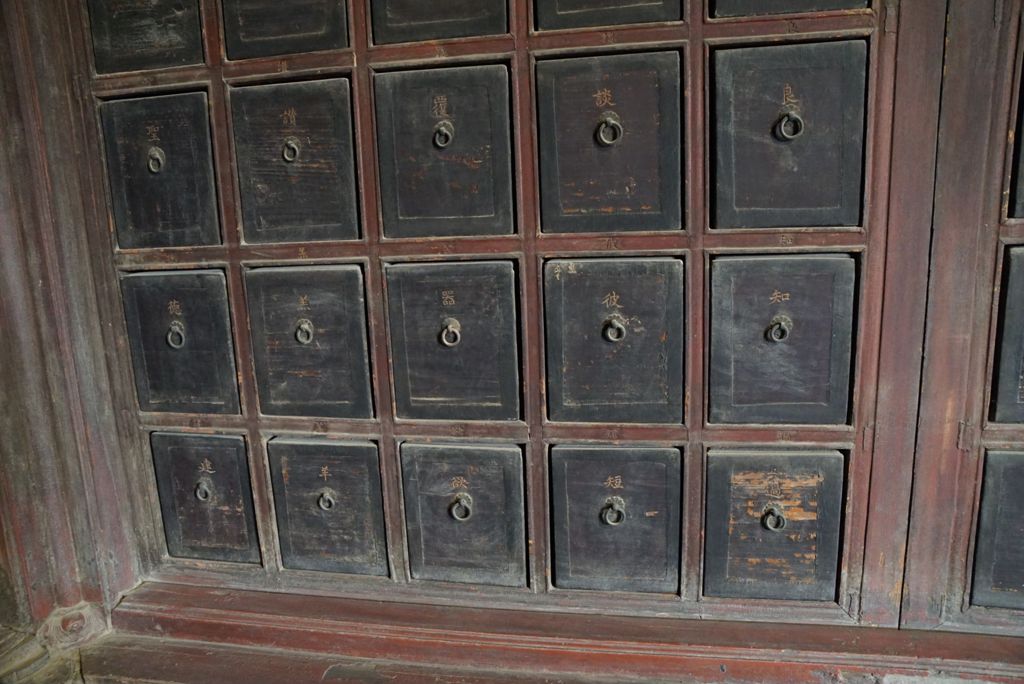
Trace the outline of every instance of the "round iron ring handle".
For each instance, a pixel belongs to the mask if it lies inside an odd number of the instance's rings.
[[[447,509],[449,513],[454,520],[458,522],[464,522],[469,520],[473,513],[473,500],[470,494],[463,492],[459,492]]]
[[[605,503],[600,512],[600,519],[602,523],[611,526],[618,526],[626,520],[625,503],[620,497],[610,497]]]
[[[312,322],[307,319],[301,319],[297,322],[297,326],[295,332],[295,338],[300,345],[308,345],[313,341],[315,328]]]
[[[195,498],[201,502],[208,502],[212,497],[212,493],[207,483],[201,480],[196,486],[194,490]]]
[[[282,157],[286,163],[293,163],[298,159],[301,151],[300,140],[294,136],[290,136],[285,139],[282,151]]]
[[[610,146],[614,145],[620,141],[625,133],[620,118],[613,112],[605,112],[602,117],[596,131],[596,137],[599,143],[604,146]]]
[[[336,506],[336,501],[331,492],[327,491],[322,491],[317,500],[318,507],[325,512],[330,511]]]
[[[805,123],[798,113],[794,112],[785,112],[776,123],[774,129],[775,136],[780,140],[786,142],[791,141],[801,136],[805,129]]]
[[[781,507],[777,505],[773,504],[766,507],[763,513],[761,520],[762,526],[766,529],[772,532],[778,532],[784,529],[787,524],[787,520]]]
[[[442,345],[449,348],[457,346],[461,341],[461,325],[458,320],[451,318],[447,318],[442,323],[443,327],[439,335],[439,339]]]
[[[186,340],[184,322],[177,320],[171,322],[165,337],[167,344],[173,349],[177,350],[185,346]]]
[[[453,142],[455,134],[455,130],[453,122],[449,120],[443,120],[438,122],[434,129],[433,140],[434,145],[440,149],[446,148]]]
[[[603,337],[610,343],[618,343],[627,335],[627,329],[623,322],[616,318],[612,318],[605,321],[602,333]]]
[[[164,152],[160,147],[153,146],[149,148],[147,156],[147,167],[150,173],[156,174],[160,174],[166,164],[166,156]]]
[[[774,343],[780,343],[789,338],[792,333],[793,322],[788,316],[776,316],[770,323],[765,333],[767,340]]]

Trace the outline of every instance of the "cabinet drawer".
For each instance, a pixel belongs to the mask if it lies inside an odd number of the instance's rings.
[[[373,416],[371,396],[362,272],[357,265],[253,269],[245,273],[255,366],[262,414],[349,418],[369,418]]]
[[[239,407],[234,358],[229,321],[225,278],[222,270],[157,272],[122,275],[121,282],[127,328],[140,410],[197,413],[238,413]]]
[[[704,591],[706,596],[776,599],[835,600],[843,490],[844,456],[835,451],[779,452],[710,450],[707,460],[707,476]]]
[[[855,275],[855,259],[846,255],[813,255],[809,256],[781,256],[721,257],[712,262],[711,302],[710,421],[724,423],[844,424],[848,419]]]
[[[536,0],[537,25],[539,29],[558,29],[608,25],[672,21],[677,21],[681,19],[680,0],[588,0]]]
[[[1008,271],[1003,304],[1000,348],[996,384],[994,395],[995,403],[994,419],[1001,422],[1024,422],[1024,248],[1013,248],[1008,251],[1003,268]]]
[[[382,497],[377,447],[368,443],[353,444],[322,440],[277,438],[269,442],[268,451],[283,564],[285,568],[384,576],[388,574]]]
[[[541,179],[542,228],[547,232],[572,232],[681,229],[680,77],[678,53],[668,52],[541,61],[537,67]]]
[[[392,358],[397,414],[401,418],[483,420],[516,420],[519,416],[519,388],[515,272],[511,262],[468,262],[441,264],[407,264],[386,266]]]
[[[199,64],[203,62],[198,0],[148,0],[142,3],[135,0],[88,0],[89,17],[96,70],[99,74]]]
[[[1024,609],[1024,497],[1020,496],[1024,488],[1024,452],[993,451],[986,455],[984,478],[971,600],[974,605],[1018,609]]]
[[[799,12],[811,12],[832,10],[865,8],[868,0],[711,0],[714,8],[714,17],[729,17],[751,15],[764,15]]]
[[[507,33],[506,0],[371,0],[371,8],[374,43],[380,44],[499,34]]]
[[[511,586],[525,586],[525,560],[522,453],[518,447],[403,444],[401,451],[408,543],[412,577],[419,579]]]
[[[339,49],[348,46],[347,17],[344,0],[291,0],[284,2],[277,0],[223,0],[224,16],[225,48],[229,59],[241,59],[292,53]]]
[[[165,433],[152,433],[151,441],[158,491],[168,550],[171,556],[197,559],[259,563],[260,557],[244,439],[237,436],[206,436]]]
[[[378,74],[375,79],[381,208],[386,237],[507,234],[513,232],[513,223],[508,78],[506,66],[492,65]]]
[[[746,228],[796,226],[852,226],[860,224],[863,179],[866,42],[856,41],[717,50],[714,54],[715,130],[714,228]]]
[[[633,259],[556,260],[546,263],[544,273],[549,415],[552,420],[590,422],[682,422],[683,400],[683,262],[669,258]]]
[[[555,586],[562,588],[657,592],[674,592],[678,590],[681,483],[679,450],[670,448],[556,447],[551,450],[552,503]]]
[[[100,109],[102,119],[113,216],[119,245],[122,249],[211,245],[220,243],[206,93],[183,94],[112,101],[101,104]]]
[[[349,83],[346,78],[322,81],[258,86],[231,89],[231,105],[245,239],[249,243],[354,239],[359,238]]]

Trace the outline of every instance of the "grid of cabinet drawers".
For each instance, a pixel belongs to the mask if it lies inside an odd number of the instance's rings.
[[[696,12],[670,0],[639,4],[591,0],[537,0],[530,27],[512,30],[505,0],[430,2],[372,0],[357,12],[335,0],[194,2],[89,0],[98,83],[116,83],[120,73],[155,69],[165,80],[97,95],[112,235],[141,430],[150,444],[168,561],[258,565],[334,577],[340,586],[369,577],[412,585],[466,583],[533,593],[563,590],[678,596],[841,603],[844,549],[852,548],[852,466],[865,458],[860,356],[875,348],[862,332],[875,307],[865,305],[870,220],[871,52],[877,17],[858,0],[714,1],[700,22],[754,26],[744,40],[706,42],[643,40],[607,48],[478,48],[457,59],[415,59],[417,42],[493,36],[566,36],[691,25]],[[819,12],[843,30],[794,35],[784,44],[757,38],[754,15]],[[371,57],[371,65],[275,72],[274,56],[317,51]],[[255,59],[249,72],[233,80],[205,65]],[[373,65],[370,47],[393,45],[385,63]],[[225,57],[203,59],[213,30]],[[190,86],[189,65],[199,65],[210,81]],[[699,558],[697,574],[683,557]]]

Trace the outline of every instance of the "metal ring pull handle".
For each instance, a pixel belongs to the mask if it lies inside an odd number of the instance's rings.
[[[596,131],[596,137],[599,143],[604,146],[611,146],[619,142],[625,133],[619,116],[613,112],[604,112]]]
[[[330,491],[324,489],[320,494],[317,500],[317,504],[320,509],[324,511],[331,511],[336,505],[336,500]]]
[[[765,508],[761,518],[761,522],[764,528],[775,533],[782,530],[787,526],[787,520],[781,507],[775,504],[771,504]]]
[[[454,123],[449,120],[440,120],[434,128],[433,141],[434,145],[440,149],[447,148],[453,142],[455,133]]]
[[[171,322],[165,338],[167,343],[172,349],[181,349],[185,344],[186,340],[184,323],[178,319]]]
[[[439,339],[442,345],[451,348],[457,346],[461,340],[461,325],[458,320],[451,318],[446,318],[442,323],[443,327],[439,335]]]
[[[196,486],[194,490],[195,498],[201,502],[208,502],[212,497],[212,493],[208,484],[204,481],[200,481]]]
[[[610,343],[618,343],[627,335],[627,329],[621,320],[614,318],[606,319],[602,332],[603,337]]]
[[[293,136],[290,136],[285,139],[282,151],[282,157],[286,163],[293,163],[298,159],[301,149],[299,139]]]
[[[621,497],[611,497],[606,500],[604,507],[600,510],[600,519],[602,523],[611,526],[618,526],[626,520],[625,503]]]
[[[798,113],[794,112],[785,112],[776,123],[773,130],[774,134],[779,140],[787,142],[795,139],[801,136],[805,129],[805,123]]]
[[[310,320],[306,319],[298,320],[295,332],[295,337],[299,344],[306,345],[310,344],[313,341],[315,328]]]
[[[473,513],[473,500],[470,494],[463,492],[459,492],[447,509],[453,519],[459,522],[464,522],[470,519]]]
[[[164,152],[160,147],[153,146],[149,148],[147,156],[147,167],[150,173],[156,174],[160,174],[166,164],[166,156]]]
[[[771,342],[776,343],[780,343],[789,338],[792,333],[793,322],[788,316],[780,315],[772,319],[765,333],[766,339]]]

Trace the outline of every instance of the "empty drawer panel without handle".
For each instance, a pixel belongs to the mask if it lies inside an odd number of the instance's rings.
[[[225,47],[229,60],[343,48],[348,45],[347,28],[347,15],[344,0],[289,0],[285,3],[278,0],[223,0],[224,16]]]
[[[681,20],[681,0],[643,0],[639,3],[635,0],[536,0],[536,14],[538,28],[543,30],[587,27],[593,26],[672,21]]]
[[[995,391],[993,392],[995,421],[1024,423],[1024,295],[1024,248],[1010,248],[1004,261],[1004,269],[1008,270],[1002,314],[1000,347]]]
[[[116,2],[109,0],[88,0],[89,16],[96,70],[99,74],[171,67],[203,63],[200,21],[199,0],[148,0],[144,2]]]
[[[371,12],[374,42],[380,44],[499,34],[507,33],[506,0],[371,0]]]
[[[724,17],[822,11],[865,8],[868,0],[711,0],[714,8],[714,17]]]
[[[1024,497],[1020,496],[1024,488],[1024,452],[994,451],[986,453],[979,528],[976,544],[974,573],[971,601],[974,605],[1015,609],[1024,609]]]

